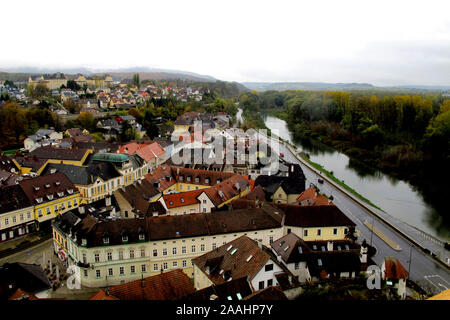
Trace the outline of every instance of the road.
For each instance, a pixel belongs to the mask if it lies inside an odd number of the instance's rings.
[[[307,187],[311,183],[318,186],[321,192],[328,196],[333,195],[333,201],[337,207],[356,223],[356,228],[360,232],[358,242],[364,238],[376,248],[377,252],[373,259],[379,266],[382,264],[384,257],[393,256],[397,258],[406,269],[410,271],[410,279],[414,281],[427,291],[436,294],[442,291],[450,288],[450,273],[448,268],[446,268],[429,256],[423,253],[422,250],[409,241],[396,230],[386,224],[368,210],[352,199],[333,184],[328,181],[327,177],[317,172],[298,159],[287,147],[272,138],[271,142],[275,151],[284,153],[284,159],[289,162],[299,164],[305,174]],[[366,221],[373,225],[384,234],[399,245],[401,249],[400,251],[395,250],[375,234],[363,223]],[[322,185],[317,182],[320,177],[325,181]]]

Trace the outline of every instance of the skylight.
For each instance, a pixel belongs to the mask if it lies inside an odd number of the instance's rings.
[[[320,259],[318,259],[318,265],[321,266],[322,266],[322,260]]]
[[[225,250],[229,251],[233,246],[231,245]]]
[[[236,294],[236,295],[238,298],[238,300],[241,300],[242,299],[242,295],[239,293]]]
[[[248,262],[252,259],[253,255],[250,255],[246,260],[246,262]]]
[[[282,250],[285,252],[291,247],[288,245]]]
[[[231,255],[232,255],[239,249],[236,248],[231,251]]]

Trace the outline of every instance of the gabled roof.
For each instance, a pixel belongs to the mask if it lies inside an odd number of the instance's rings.
[[[238,175],[235,175],[222,182],[207,189],[204,189],[203,191],[213,203],[217,207],[223,203],[237,196],[244,190],[249,187],[249,181],[242,176]]]
[[[192,262],[215,284],[220,284],[224,283],[230,279],[235,279],[247,276],[249,280],[253,279],[254,277],[270,259],[269,255],[261,249],[255,241],[244,235],[199,257],[192,259]],[[213,258],[217,260],[218,265],[213,267],[208,264]]]
[[[89,300],[99,300],[103,301],[108,300],[119,300],[119,299],[106,293],[105,291],[101,290],[100,290],[92,296]]]
[[[269,301],[278,300],[288,300],[288,299],[282,290],[277,286],[271,286],[264,289],[253,293],[243,299],[244,300]]]
[[[190,294],[195,290],[188,276],[180,269],[171,271],[139,280],[134,281],[111,287],[109,290],[110,294],[121,300],[179,300]]]
[[[385,257],[384,261],[385,267],[385,277],[389,279],[404,279],[408,278],[408,272],[403,266],[397,258],[393,257]]]

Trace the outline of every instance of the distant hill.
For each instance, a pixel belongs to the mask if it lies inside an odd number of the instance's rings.
[[[381,86],[376,86],[366,83],[335,83],[313,82],[242,82],[241,84],[251,90],[264,91],[273,90],[277,91],[292,90],[339,90],[343,91],[364,90],[391,90],[397,91],[397,90],[418,92],[431,91],[443,91],[450,90],[450,86],[416,85]]]
[[[76,68],[47,68],[25,67],[21,67],[17,68],[2,68],[0,71],[0,80],[27,81],[29,76],[36,77],[45,74],[51,74],[59,72],[63,73],[69,76],[81,73],[85,75],[97,75],[108,74],[112,76],[114,80],[120,80],[132,77],[135,73],[139,73],[141,80],[189,80],[203,82],[213,82],[217,80],[213,77],[206,75],[201,75],[196,73],[184,71],[152,68],[144,67],[137,67],[118,69],[98,69]]]
[[[288,90],[344,90],[367,89],[372,89],[375,87],[373,85],[365,83],[334,83],[312,82],[242,82],[243,85],[251,90],[263,91],[270,90],[275,90],[279,91]]]

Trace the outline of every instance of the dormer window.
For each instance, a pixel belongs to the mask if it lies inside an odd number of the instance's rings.
[[[223,198],[225,196],[223,192],[220,190],[218,192],[220,198]]]
[[[169,204],[172,205],[173,205],[173,201],[169,201]]]
[[[196,177],[195,180],[195,182],[199,182],[199,177]]]
[[[109,237],[103,237],[103,243],[105,244],[109,244]]]
[[[55,184],[57,186],[61,185],[60,184],[60,181],[56,181]]]
[[[185,202],[183,197],[182,199],[181,197],[181,202],[184,203]]]
[[[73,194],[73,189],[67,189],[68,194]]]
[[[36,201],[38,203],[42,203],[43,202],[43,198],[37,198]]]
[[[209,178],[205,178],[205,183],[208,184],[209,184],[210,180]]]
[[[45,184],[45,188],[48,188],[46,189],[50,188],[50,184]]]
[[[87,244],[87,240],[88,239],[84,238],[82,240],[82,246],[86,246]]]
[[[189,175],[187,178],[188,183],[189,182],[191,181],[191,177]]]
[[[34,186],[34,190],[36,191],[40,190],[40,187],[36,186]]]
[[[145,234],[139,234],[139,240],[142,240],[140,241],[145,240]]]
[[[64,192],[57,192],[57,194],[59,197],[63,197],[64,196]]]
[[[50,195],[47,195],[48,200],[53,200],[53,196],[54,198],[53,194],[48,194]]]
[[[122,242],[128,242],[128,236],[124,235],[122,237]]]
[[[183,175],[182,177],[181,175],[179,178],[180,181],[183,181],[184,179]]]

